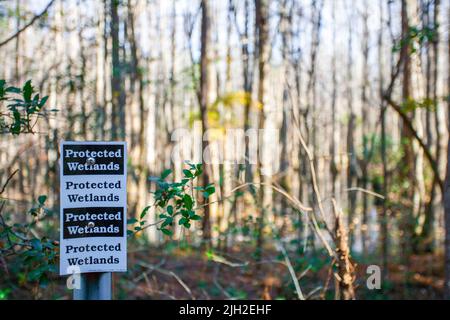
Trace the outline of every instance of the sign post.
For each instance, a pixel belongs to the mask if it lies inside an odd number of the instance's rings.
[[[112,273],[108,272],[103,273],[90,273],[82,274],[80,278],[80,285],[79,289],[75,289],[73,294],[74,300],[112,300]]]
[[[62,141],[60,145],[60,191],[61,195],[60,218],[60,275],[80,275],[79,288],[74,289],[74,299],[100,300],[107,300],[112,298],[111,290],[112,276],[111,272],[126,272],[127,266],[126,219],[127,215],[126,198],[126,177],[127,151],[125,142],[76,142]]]

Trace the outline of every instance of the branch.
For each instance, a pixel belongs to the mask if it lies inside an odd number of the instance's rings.
[[[353,191],[359,191],[373,196],[376,197],[383,199],[386,197],[378,193],[374,192],[373,191],[358,187],[354,187],[352,188],[347,188],[344,190],[348,192]]]
[[[5,183],[0,191],[0,195],[5,191],[6,187],[12,178],[19,170],[20,169],[16,169],[7,179]]]
[[[436,161],[431,154],[429,150],[414,128],[411,121],[407,115],[407,114],[402,111],[401,106],[394,102],[391,97],[396,80],[400,73],[401,68],[408,54],[408,50],[401,50],[399,58],[396,64],[395,68],[392,73],[390,83],[387,89],[383,93],[382,97],[398,114],[401,118],[404,124],[419,144],[431,166],[437,182],[440,188],[442,194],[444,194],[444,184],[440,177],[438,167]]]
[[[330,246],[322,234],[316,218],[314,214],[308,214],[313,211],[313,208],[307,207],[302,204],[297,198],[290,195],[285,191],[281,188],[279,188],[270,183],[245,183],[239,186],[238,186],[231,190],[231,193],[246,186],[251,185],[266,185],[270,187],[279,193],[287,198],[293,204],[295,209],[300,213],[304,213],[312,225],[314,230],[318,236],[320,241],[322,242],[325,248],[331,257],[335,257],[335,253]],[[330,237],[333,239],[333,235],[327,227]]]
[[[56,0],[51,0],[45,8],[41,13],[33,17],[27,24],[17,31],[17,32],[1,42],[0,43],[0,47],[6,44],[12,40],[17,37],[24,31],[42,17],[49,9],[53,4],[55,1]]]
[[[283,195],[296,206],[299,210],[307,212],[313,211],[313,209],[302,204],[299,200],[294,197],[290,195],[284,190],[281,188],[279,188],[270,183],[258,183],[248,182],[250,183],[245,183],[238,186],[232,189],[230,192],[231,193],[250,185],[262,185],[271,187],[274,190],[278,192]]]
[[[396,111],[401,118],[404,124],[408,129],[415,139],[419,144],[421,148],[424,152],[425,156],[430,164],[439,186],[443,195],[444,193],[444,183],[440,177],[438,167],[436,161],[431,154],[429,150],[414,128],[411,121],[407,115],[402,111],[401,106],[397,104],[387,95],[385,95],[384,98],[387,103]]]
[[[154,265],[148,264],[143,262],[139,262],[138,265],[149,269],[154,270],[163,274],[171,276],[179,283],[190,296],[192,300],[195,300],[195,298],[190,289],[182,279],[176,274],[172,271],[168,271],[160,268]]]
[[[303,294],[297,277],[288,255],[285,249],[281,240],[280,240],[276,242],[276,246],[279,251],[281,251],[282,254],[285,260],[285,263],[288,269],[295,287],[297,294],[299,300],[305,300],[305,298]]]

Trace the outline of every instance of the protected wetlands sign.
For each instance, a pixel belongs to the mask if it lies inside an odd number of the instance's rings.
[[[126,249],[126,175],[127,151],[125,142],[76,142],[62,141],[60,145],[60,188],[61,192],[60,221],[60,274],[65,275],[77,272],[123,272],[127,270]]]

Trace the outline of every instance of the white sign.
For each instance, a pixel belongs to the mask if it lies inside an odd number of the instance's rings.
[[[127,150],[125,142],[76,142],[62,141],[60,147],[60,275],[72,274],[75,266],[81,273],[92,272],[125,272],[127,268],[126,242],[127,230],[126,184],[127,170]]]

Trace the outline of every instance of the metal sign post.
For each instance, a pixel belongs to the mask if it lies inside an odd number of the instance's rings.
[[[61,195],[60,218],[60,275],[69,275],[76,276],[77,282],[73,294],[74,300],[112,300],[112,272],[127,272],[127,203],[126,198],[127,170],[127,150],[125,142],[76,142],[62,141],[60,147],[60,189]]]
[[[81,274],[80,281],[80,289],[74,289],[73,296],[74,300],[112,300],[112,273],[108,272],[102,273],[89,273]]]

